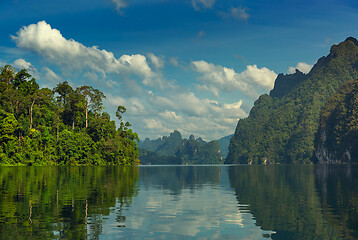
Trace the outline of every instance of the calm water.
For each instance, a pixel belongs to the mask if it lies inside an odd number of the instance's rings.
[[[192,239],[358,239],[358,167],[338,166],[142,166],[134,167],[0,167],[0,239]]]

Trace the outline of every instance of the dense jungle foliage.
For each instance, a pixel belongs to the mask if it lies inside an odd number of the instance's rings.
[[[24,69],[17,72],[12,66],[6,65],[0,68],[0,165],[108,165],[139,164],[137,144],[138,135],[130,129],[130,123],[124,122],[122,116],[126,110],[122,105],[118,107],[116,114],[120,121],[120,126],[117,130],[115,123],[106,112],[102,112],[103,108],[102,100],[106,97],[102,92],[90,86],[83,86],[73,89],[67,82],[59,83],[53,90],[46,88],[40,89],[34,78]]]
[[[175,131],[169,135],[171,136],[164,136],[155,140],[146,139],[142,142],[139,142],[140,160],[143,164],[218,164],[222,163],[222,158],[218,141],[205,142],[202,138],[196,138],[192,135],[187,139],[183,139],[179,131]]]
[[[324,163],[328,162],[333,163],[357,163],[358,161],[358,79],[344,84],[342,86],[328,101],[322,110],[318,132],[315,142],[315,152],[318,162]]]
[[[329,97],[333,95],[343,83],[354,80],[358,78],[358,41],[350,37],[340,44],[331,46],[330,54],[326,57],[321,57],[308,74],[304,74],[298,71],[290,75],[279,75],[275,83],[275,86],[269,95],[265,94],[260,96],[251,110],[249,117],[239,120],[234,136],[230,141],[228,158],[227,156],[225,163],[311,163],[314,151],[314,140],[318,129],[321,110],[327,101]]]

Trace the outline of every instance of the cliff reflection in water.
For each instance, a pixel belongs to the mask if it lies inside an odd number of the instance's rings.
[[[358,239],[358,168],[355,164],[351,166],[347,165],[322,165],[315,168],[316,184],[319,193],[323,214],[330,226],[334,228],[337,233],[338,231],[340,239]]]
[[[357,173],[354,169],[355,174],[351,173],[353,170],[346,166],[324,166],[292,165],[294,166],[234,166],[229,169],[229,176],[231,185],[235,190],[239,204],[248,204],[248,210],[252,213],[256,220],[256,225],[260,226],[263,230],[272,230],[277,233],[271,235],[272,239],[357,239],[357,195],[358,191],[357,186]]]

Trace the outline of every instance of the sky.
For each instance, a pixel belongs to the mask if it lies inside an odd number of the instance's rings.
[[[128,108],[123,118],[131,123],[133,129],[142,140],[146,138],[155,139],[178,129],[185,138],[192,134],[207,140],[214,140],[234,133],[238,120],[247,117],[254,102],[262,94],[269,93],[278,74],[292,74],[296,68],[307,73],[320,57],[328,55],[331,46],[345,40],[349,36],[358,38],[358,2],[353,0],[207,0],[5,0],[0,0],[0,66],[11,63],[17,70],[27,69],[35,78],[41,87],[54,88],[59,82],[68,81],[74,89],[83,85],[91,85],[105,94],[104,109],[115,119],[115,112],[119,104]]]

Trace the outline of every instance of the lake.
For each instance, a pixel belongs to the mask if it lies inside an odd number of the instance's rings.
[[[300,165],[282,166],[278,165],[266,166],[244,165],[240,166],[179,166],[89,167],[0,167],[0,239],[192,239],[358,239],[358,168],[354,166],[324,166]]]

